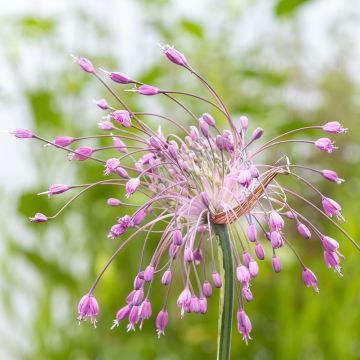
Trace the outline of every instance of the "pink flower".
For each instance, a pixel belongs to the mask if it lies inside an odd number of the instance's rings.
[[[203,287],[202,287],[204,295],[208,298],[212,296],[212,288],[210,282],[206,280],[203,284]]]
[[[112,130],[114,129],[114,125],[109,121],[105,121],[98,123],[99,128],[102,130]]]
[[[45,222],[49,220],[49,218],[45,215],[41,213],[36,213],[34,217],[30,218],[30,221],[38,223]]]
[[[345,220],[341,213],[340,214],[341,207],[338,203],[330,198],[322,196],[322,204],[324,211],[329,217],[336,216],[339,222],[343,220]]]
[[[170,284],[172,278],[172,274],[171,270],[166,270],[163,275],[161,281],[161,282],[163,285],[167,285]]]
[[[127,305],[123,307],[116,313],[116,318],[112,327],[110,328],[112,329],[117,326],[118,326],[120,322],[126,319],[129,315],[131,310],[131,306],[129,305]]]
[[[272,264],[273,270],[277,273],[281,271],[281,263],[279,258],[275,255],[273,255],[272,260]]]
[[[173,63],[177,65],[183,66],[185,67],[189,66],[187,60],[184,55],[173,47],[168,45],[166,45],[165,48],[165,54],[168,59]]]
[[[79,314],[78,318],[79,322],[85,320],[88,316],[91,320],[91,322],[95,327],[96,325],[96,318],[99,312],[99,307],[97,301],[93,295],[91,294],[85,294],[81,299],[78,305],[78,314]]]
[[[284,221],[280,215],[277,212],[273,211],[270,214],[269,222],[270,228],[273,231],[279,231],[283,229],[284,227]]]
[[[329,180],[330,181],[334,182],[338,184],[340,184],[345,180],[338,177],[336,172],[331,170],[322,170],[321,173],[325,179]]]
[[[250,275],[249,270],[243,265],[241,265],[236,268],[236,272],[237,278],[239,282],[245,284],[249,282],[250,280]]]
[[[106,161],[106,170],[105,168],[104,173],[105,175],[109,175],[111,173],[115,172],[118,167],[119,167],[120,163],[119,159],[115,158],[111,158]]]
[[[256,242],[257,238],[257,231],[255,225],[251,224],[249,224],[247,231],[249,240],[252,242]]]
[[[73,55],[73,57],[77,62],[82,69],[86,72],[90,73],[94,73],[94,68],[90,60],[84,57],[74,57]]]
[[[63,184],[53,184],[55,185],[51,185],[49,188],[48,194],[51,195],[55,195],[63,193],[69,190],[71,188],[67,185]]]
[[[161,310],[157,316],[156,320],[156,324],[157,332],[159,339],[162,334],[165,334],[164,331],[168,324],[168,312],[165,310]]]
[[[101,99],[99,100],[95,100],[94,102],[100,109],[104,110],[109,109],[109,106],[106,100],[105,99]]]
[[[150,96],[159,94],[161,92],[157,87],[149,85],[144,84],[135,89],[139,94]]]
[[[209,126],[213,126],[213,128],[216,124],[215,120],[214,119],[210,114],[206,113],[205,113],[201,116],[201,120],[202,118]]]
[[[137,178],[131,178],[126,184],[127,197],[128,196],[130,196],[134,194],[137,190],[140,184],[140,180]]]
[[[331,140],[327,138],[321,138],[317,140],[314,143],[317,148],[328,153],[332,153],[336,148]]]
[[[212,278],[214,286],[217,288],[221,288],[222,286],[222,281],[221,277],[218,272],[213,272],[212,274]]]
[[[261,244],[260,243],[256,243],[255,247],[255,251],[256,255],[257,256],[259,260],[263,260],[265,257],[265,253],[263,248]]]
[[[69,136],[64,136],[56,138],[53,142],[53,144],[58,146],[65,147],[71,144],[75,139]]]
[[[80,147],[76,149],[74,153],[70,153],[68,157],[69,160],[76,159],[80,161],[83,161],[87,159],[92,155],[93,151],[94,150],[90,147]]]
[[[310,287],[310,286],[313,287],[316,292],[319,292],[319,289],[317,285],[317,279],[315,275],[310,269],[306,268],[305,268],[302,273],[303,283],[304,281],[305,286]]]
[[[126,128],[131,127],[131,117],[129,112],[125,110],[116,110],[109,114],[109,117],[114,120],[122,126]]]
[[[310,239],[311,237],[311,233],[307,226],[301,223],[300,222],[297,226],[297,229],[300,235],[305,239]]]
[[[330,133],[334,134],[338,134],[346,132],[348,129],[342,127],[340,123],[336,121],[332,121],[334,122],[329,122],[327,123],[322,127],[324,131]]]
[[[120,72],[111,72],[109,75],[110,79],[115,82],[121,84],[129,84],[134,82],[131,78],[124,74]]]
[[[115,206],[120,206],[122,204],[121,201],[115,198],[110,198],[107,200],[107,204],[110,206],[117,207]]]
[[[15,130],[10,132],[10,134],[11,134],[18,138],[33,138],[34,136],[31,130],[23,129],[17,129]]]
[[[249,318],[243,309],[239,309],[237,313],[237,319],[238,323],[237,325],[239,333],[241,333],[243,335],[243,339],[248,345],[248,340],[250,340],[251,339],[250,334],[252,329],[252,325]]]

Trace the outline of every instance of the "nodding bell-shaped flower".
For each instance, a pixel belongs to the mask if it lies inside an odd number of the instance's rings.
[[[284,241],[279,231],[272,231],[270,235],[270,237],[271,245],[273,249],[277,249],[283,246],[284,245]]]
[[[342,127],[342,126],[339,122],[335,121],[331,122],[329,122],[324,125],[323,126],[322,128],[325,132],[334,134],[338,134],[346,132],[348,129]]]
[[[212,288],[210,283],[208,282],[210,281],[205,280],[203,284],[203,287],[202,287],[204,295],[208,298],[212,296]]]
[[[116,319],[115,319],[112,327],[110,328],[112,329],[118,326],[120,322],[126,319],[129,315],[131,310],[131,306],[129,305],[127,305],[123,307],[116,313]]]
[[[183,237],[181,232],[177,227],[175,230],[174,228],[173,237],[174,245],[181,246],[183,243]]]
[[[35,216],[30,218],[30,221],[33,222],[39,223],[48,221],[50,219],[47,216],[41,213],[36,213]]]
[[[160,93],[161,93],[160,89],[154,86],[150,85],[149,85],[143,84],[145,85],[142,85],[137,88],[135,88],[135,91],[143,95],[151,96],[156,95]]]
[[[162,284],[165,285],[169,285],[170,283],[172,278],[172,274],[171,270],[166,270],[163,275],[161,281]]]
[[[34,136],[32,131],[31,130],[23,129],[17,129],[10,132],[10,134],[11,134],[18,138],[33,138]]]
[[[250,320],[249,318],[243,309],[239,309],[237,313],[237,319],[238,323],[237,324],[238,331],[243,335],[243,339],[246,343],[246,345],[248,344],[248,340],[250,340],[251,339],[250,334],[252,329],[252,325]]]
[[[322,236],[321,239],[323,246],[325,251],[332,252],[333,252],[337,251],[339,247],[339,243],[334,239],[330,237],[326,236]]]
[[[73,137],[67,136],[57,137],[53,142],[53,144],[57,146],[65,147],[71,144],[75,139]]]
[[[276,211],[272,211],[270,214],[269,221],[270,229],[273,231],[281,231],[284,227],[284,221],[280,215]]]
[[[210,136],[210,131],[208,123],[202,118],[200,118],[199,121],[201,133],[207,138]]]
[[[310,269],[306,268],[305,267],[302,273],[302,278],[304,283],[306,287],[313,287],[316,292],[319,292],[319,289],[317,285],[317,279],[315,275]]]
[[[214,286],[217,288],[221,288],[222,286],[222,280],[220,274],[216,272],[213,272],[212,274],[212,278]]]
[[[139,310],[139,306],[132,306],[129,316],[129,323],[127,326],[127,332],[131,331],[131,330],[135,331],[135,325],[139,322],[140,318]]]
[[[330,181],[334,182],[338,184],[340,184],[345,180],[338,177],[336,172],[331,170],[322,170],[321,173],[325,179],[329,180]]]
[[[340,259],[336,252],[334,251],[324,251],[324,258],[325,262],[328,267],[328,268],[332,268],[341,275]]]
[[[153,278],[155,273],[155,269],[152,265],[148,265],[150,266],[147,266],[143,274],[143,277],[146,282],[150,282]]]
[[[180,51],[176,50],[173,46],[167,45],[166,46],[162,48],[165,50],[165,54],[168,59],[173,63],[180,66],[188,67],[189,65],[186,58],[185,57]]]
[[[120,163],[119,159],[115,158],[111,158],[106,161],[106,166],[105,164],[106,169],[104,171],[104,175],[109,175],[109,174],[117,171],[115,170],[119,167]]]
[[[85,294],[81,299],[78,305],[78,320],[81,321],[85,320],[88,316],[90,318],[91,322],[95,327],[96,323],[96,318],[99,312],[99,307],[96,298],[91,294]]]
[[[253,299],[253,295],[248,284],[244,284],[241,291],[242,296],[247,302],[251,302]]]
[[[134,215],[133,220],[132,219],[134,225],[137,226],[135,225],[140,225],[143,221],[146,216],[146,211],[143,209],[140,210]]]
[[[311,233],[307,226],[302,223],[300,223],[297,225],[297,229],[300,235],[306,240],[311,238]]]
[[[332,199],[323,196],[322,199],[322,204],[324,211],[329,217],[336,216],[339,222],[343,221],[345,220],[341,213],[340,214],[341,207],[337,202]]]
[[[272,264],[273,270],[277,273],[279,273],[280,272],[282,267],[281,268],[281,263],[279,258],[274,254],[272,258]]]
[[[131,121],[131,117],[129,112],[125,110],[116,110],[109,114],[111,119],[112,119],[122,126],[126,128],[131,127],[132,123]]]
[[[210,126],[214,127],[216,124],[215,120],[214,119],[210,114],[206,113],[205,113],[201,116],[201,120],[202,119]]]
[[[161,310],[157,316],[156,321],[157,334],[160,339],[161,334],[162,335],[166,333],[164,331],[168,324],[168,313],[165,309]]]
[[[317,148],[328,153],[332,153],[335,149],[337,149],[334,145],[334,143],[328,138],[321,138],[317,140],[316,140],[314,144]]]
[[[250,275],[249,270],[243,265],[241,265],[236,268],[236,274],[237,278],[240,283],[247,284],[250,280]]]
[[[130,178],[132,179],[128,180],[125,187],[126,187],[127,195],[128,197],[134,194],[137,190],[140,184],[140,180],[137,178]]]

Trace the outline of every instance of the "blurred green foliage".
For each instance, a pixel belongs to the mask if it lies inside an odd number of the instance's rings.
[[[8,316],[22,327],[28,346],[18,346],[16,337],[0,336],[1,347],[6,348],[10,359],[36,360],[41,359],[165,359],[169,360],[215,358],[218,308],[216,295],[210,302],[208,315],[202,317],[190,315],[179,321],[174,294],[170,303],[170,323],[164,338],[156,339],[153,321],[148,321],[141,332],[125,333],[125,324],[114,330],[109,329],[115,313],[123,304],[137,269],[142,237],[135,239],[113,264],[95,292],[101,306],[98,329],[94,330],[87,322],[78,327],[76,323],[76,305],[119,243],[105,238],[109,227],[126,210],[110,209],[105,204],[107,197],[122,197],[115,188],[105,187],[93,189],[76,202],[60,217],[48,224],[25,225],[26,218],[38,211],[53,215],[66,200],[67,196],[50,199],[35,195],[53,183],[86,183],[100,178],[103,168],[89,162],[71,164],[56,150],[33,143],[31,147],[31,167],[37,171],[36,185],[24,190],[18,197],[16,220],[28,235],[23,240],[15,237],[9,222],[0,221],[7,255],[1,260],[2,284],[1,300]],[[273,150],[272,156],[275,160],[286,151],[294,162],[309,163],[321,168],[333,168],[348,181],[339,187],[321,181],[318,186],[344,205],[345,228],[356,239],[360,233],[359,212],[359,162],[351,160],[358,152],[359,117],[360,109],[356,96],[359,92],[359,86],[340,65],[342,53],[313,81],[308,78],[300,64],[301,45],[296,31],[285,37],[278,36],[272,46],[276,56],[267,60],[268,44],[260,39],[247,49],[239,50],[232,43],[241,44],[241,39],[235,39],[233,33],[246,10],[231,2],[210,10],[210,16],[221,16],[223,24],[214,34],[208,22],[173,12],[174,4],[170,1],[143,1],[137,1],[141,25],[158,38],[177,45],[219,92],[234,115],[248,114],[253,126],[265,127],[267,137],[304,125],[340,119],[352,130],[345,136],[336,139],[341,150],[329,157],[291,147]],[[318,275],[321,291],[318,295],[302,286],[299,266],[288,251],[283,250],[284,268],[282,274],[272,274],[269,258],[260,265],[261,274],[253,285],[254,301],[246,307],[253,323],[252,341],[246,347],[234,327],[232,359],[360,359],[359,264],[358,255],[348,241],[310,210],[304,210],[319,223],[321,230],[339,239],[344,255],[344,278],[340,278],[325,268],[320,247],[316,241],[301,241],[294,236],[294,244],[307,263]],[[22,102],[26,103],[34,130],[50,140],[58,135],[83,135],[97,132],[96,124],[103,114],[91,106],[89,98],[107,96],[95,81],[81,72],[66,59],[54,68],[43,67],[34,84],[23,82],[17,90]],[[59,29],[62,19],[55,16],[47,18],[31,14],[15,19],[3,19],[4,25],[13,36],[3,39],[4,52],[17,79],[22,78],[21,49],[25,44],[37,51],[48,52],[58,58],[66,56]],[[104,68],[121,69],[121,65],[111,49],[112,37],[105,24],[80,7],[68,7],[78,27],[89,27],[95,43],[93,51],[86,55]],[[160,84],[165,87],[205,93],[192,76],[167,63],[160,54],[136,76],[145,83]],[[273,12],[280,17],[292,14],[286,20],[291,28],[296,21],[297,11],[312,1],[282,0],[273,4]],[[314,107],[301,106],[301,101],[291,102],[286,95],[292,89],[320,94],[322,100]],[[129,103],[137,110],[150,109],[151,103],[129,95]],[[187,121],[183,113],[164,100],[160,108]],[[152,298],[155,312],[162,304],[164,295],[158,287]],[[30,314],[26,320],[19,318],[18,295],[22,298],[21,304],[30,308]],[[199,114],[208,109],[187,99],[187,103]],[[292,187],[311,198],[315,195],[293,182]],[[146,256],[149,257],[157,239],[152,235]],[[12,204],[6,202],[1,207],[5,217]],[[101,46],[103,53],[97,51],[98,38],[108,46]],[[286,59],[286,66],[277,66],[281,59]],[[296,233],[290,226],[289,237]],[[128,34],[136,39],[142,34]],[[3,194],[4,199],[10,199],[12,195]]]

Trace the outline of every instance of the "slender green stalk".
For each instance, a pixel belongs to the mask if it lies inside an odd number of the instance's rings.
[[[231,341],[232,323],[234,300],[234,267],[232,259],[231,243],[229,237],[227,225],[221,225],[213,224],[213,228],[218,237],[219,253],[221,264],[221,269],[220,274],[222,278],[223,284],[220,295],[219,310],[218,344],[217,360],[229,360],[231,351]]]

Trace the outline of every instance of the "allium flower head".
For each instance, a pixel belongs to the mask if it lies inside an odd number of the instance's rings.
[[[252,279],[260,275],[258,260],[266,259],[265,248],[275,273],[282,271],[281,258],[283,251],[293,252],[295,261],[299,261],[299,276],[306,286],[318,290],[316,275],[310,270],[294,248],[301,245],[293,239],[297,231],[303,239],[315,238],[324,255],[325,265],[340,273],[339,242],[321,233],[314,221],[314,214],[320,214],[360,248],[354,241],[332,218],[344,220],[338,203],[322,193],[309,179],[309,172],[339,185],[342,181],[335,172],[293,163],[288,157],[274,158],[273,148],[286,145],[309,144],[329,153],[335,150],[332,140],[327,138],[292,139],[293,134],[315,131],[333,134],[343,133],[345,129],[338,122],[295,129],[267,140],[261,140],[267,133],[261,128],[251,129],[249,118],[243,115],[235,123],[225,104],[210,84],[191,67],[184,55],[173,47],[165,46],[164,52],[168,60],[194,75],[210,91],[211,99],[189,93],[160,89],[154,85],[146,85],[118,72],[105,72],[105,80],[97,73],[89,60],[81,57],[76,59],[81,68],[105,84],[111,95],[115,94],[106,81],[112,80],[118,84],[136,84],[136,90],[126,95],[154,95],[173,100],[193,122],[188,128],[185,121],[154,112],[133,112],[122,98],[116,94],[117,108],[110,108],[105,98],[95,103],[109,113],[99,125],[101,130],[112,130],[108,135],[86,135],[78,138],[64,136],[48,141],[28,130],[16,130],[12,133],[19,138],[33,138],[58,148],[68,154],[69,159],[92,161],[99,165],[99,175],[105,175],[96,183],[72,185],[54,184],[45,193],[53,195],[73,191],[86,192],[97,186],[112,186],[117,197],[106,199],[109,206],[133,210],[117,219],[114,212],[114,224],[110,224],[108,237],[115,241],[120,237],[119,246],[96,279],[88,294],[83,297],[78,305],[79,321],[89,317],[94,324],[99,311],[98,304],[93,294],[105,271],[129,243],[137,237],[144,236],[143,244],[139,250],[139,270],[134,276],[134,287],[116,314],[114,326],[128,319],[127,331],[134,330],[152,316],[151,298],[158,287],[163,287],[166,294],[164,304],[157,316],[155,323],[158,335],[164,334],[169,318],[167,309],[168,299],[176,298],[181,319],[186,313],[203,314],[207,312],[207,298],[228,283],[217,259],[219,235],[215,229],[222,228],[229,239],[229,263],[235,265],[231,280],[236,282],[240,291],[235,292],[240,306],[237,314],[238,328],[247,344],[253,326],[243,307],[254,298],[251,289]],[[292,189],[291,185],[283,186],[281,179],[286,176],[314,191],[316,198],[309,200]],[[163,232],[158,232],[157,243],[152,256],[147,257],[148,238],[158,224],[163,224]],[[186,106],[186,97],[202,101],[209,111],[198,115]],[[35,222],[43,222],[57,217],[37,213],[31,220]],[[295,204],[300,201],[309,207],[309,213],[298,211]],[[157,129],[152,128],[149,117],[155,117],[162,122]],[[96,147],[98,138],[109,142],[108,146]],[[130,204],[128,198],[136,193],[138,203]],[[222,129],[220,118],[227,122],[228,128]],[[177,272],[181,272],[184,281],[178,281]],[[174,96],[184,96],[184,102]],[[287,237],[288,228],[292,237]],[[80,197],[76,192],[73,199]]]

